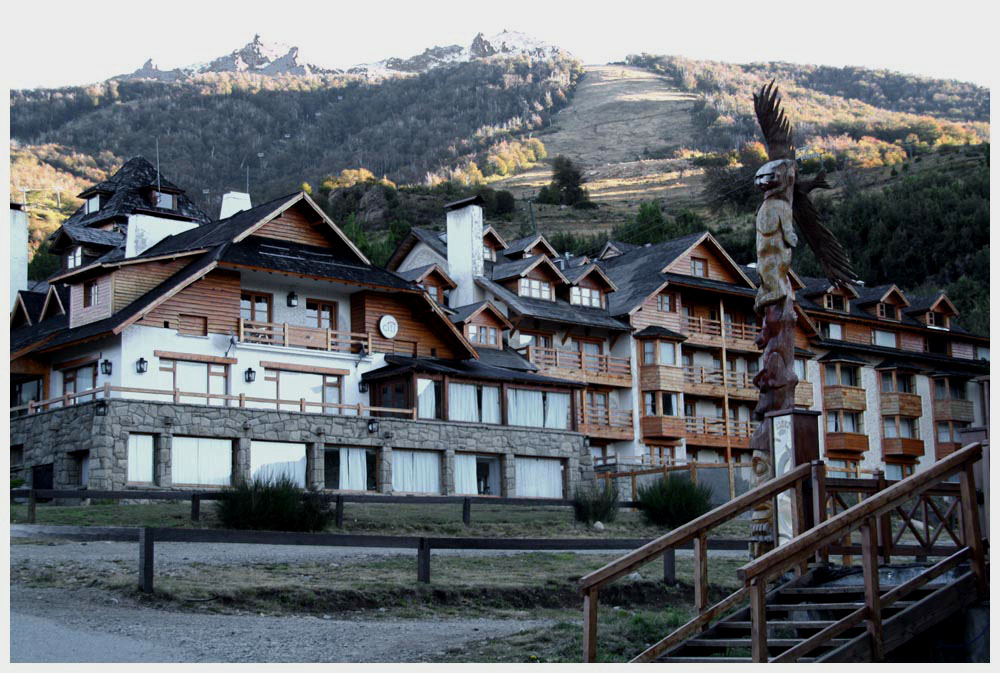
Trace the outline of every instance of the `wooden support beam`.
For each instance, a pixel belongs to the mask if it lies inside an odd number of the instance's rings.
[[[676,584],[676,572],[675,551],[672,547],[663,552],[663,579],[664,583],[671,586]]]
[[[970,549],[972,570],[975,576],[977,592],[982,596],[988,596],[986,563],[980,527],[979,511],[973,466],[971,462],[965,465],[963,470],[960,474],[961,498],[961,507],[964,543]]]
[[[693,539],[694,546],[693,563],[694,604],[696,611],[701,614],[708,606],[708,569],[707,540],[705,532],[701,533]]]
[[[749,612],[751,624],[751,640],[752,662],[757,663],[768,663],[768,657],[766,611],[766,581],[761,576],[752,580],[750,588],[750,605]]]
[[[884,661],[884,650],[882,632],[882,623],[880,602],[877,524],[872,518],[868,518],[860,529],[862,545],[862,561],[865,597],[865,606],[867,610],[866,627],[870,639],[872,662],[878,662]]]
[[[152,528],[141,528],[139,531],[139,589],[145,593],[152,593],[154,590],[153,584],[154,574],[154,534]]]
[[[597,626],[598,592],[598,588],[593,588],[584,593],[583,617],[584,621],[583,638],[583,659],[584,663],[592,663],[596,661],[597,646],[596,648]]]

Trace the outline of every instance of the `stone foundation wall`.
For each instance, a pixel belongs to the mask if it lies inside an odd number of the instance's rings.
[[[157,488],[171,488],[171,448],[174,435],[232,439],[234,446],[234,474],[239,478],[249,478],[251,443],[254,439],[306,443],[307,460],[307,486],[312,489],[324,488],[324,445],[378,448],[378,489],[384,493],[392,493],[392,448],[441,451],[442,489],[447,496],[454,493],[455,451],[500,455],[503,494],[513,496],[516,492],[514,458],[520,456],[558,458],[563,461],[567,497],[581,481],[593,481],[593,460],[581,434],[566,431],[437,421],[338,416],[288,412],[112,399],[107,401],[107,415],[96,415],[97,403],[87,403],[11,419],[11,445],[23,445],[23,473],[30,486],[32,465],[54,464],[54,488],[76,488],[80,477],[74,482],[76,459],[68,453],[89,449],[89,489],[116,490],[126,489],[128,435],[132,433],[151,434],[155,437],[154,471]],[[378,431],[370,434],[368,426],[370,419],[378,422]]]

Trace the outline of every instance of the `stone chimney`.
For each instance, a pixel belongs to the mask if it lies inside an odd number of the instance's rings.
[[[219,219],[225,219],[237,213],[251,208],[251,201],[249,193],[233,192],[228,192],[223,195]]]
[[[452,307],[467,305],[476,302],[475,276],[484,276],[483,241],[483,225],[482,196],[477,196],[450,203],[445,206],[447,213],[447,245],[448,273],[458,286],[450,292],[448,304]]]

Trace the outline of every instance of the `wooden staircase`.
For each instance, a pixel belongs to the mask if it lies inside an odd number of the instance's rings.
[[[982,457],[982,445],[973,443],[923,472],[893,484],[878,480],[826,479],[822,462],[800,466],[580,579],[584,602],[584,661],[596,661],[598,589],[679,545],[694,541],[694,618],[634,658],[634,662],[875,662],[986,595],[988,570],[979,524],[973,466]],[[744,585],[714,605],[708,605],[706,537],[711,529],[785,490],[792,493],[793,539],[743,566],[737,572]],[[805,528],[805,493],[809,493],[816,526]],[[860,533],[860,545],[853,540],[853,533]],[[850,562],[860,555],[860,568]],[[958,485],[948,480],[958,474]],[[847,508],[837,513],[838,504]]]

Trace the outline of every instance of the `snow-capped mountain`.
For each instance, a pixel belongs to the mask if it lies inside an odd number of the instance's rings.
[[[154,79],[164,81],[183,80],[200,74],[232,72],[275,76],[280,75],[301,75],[347,74],[371,78],[380,78],[418,74],[442,66],[495,57],[523,55],[533,58],[547,58],[564,52],[559,48],[519,32],[505,30],[489,37],[480,32],[466,48],[459,45],[429,47],[423,53],[407,58],[394,57],[373,63],[361,64],[343,69],[315,65],[301,61],[298,47],[262,41],[258,34],[243,47],[209,62],[162,71],[151,58],[135,71],[112,78],[120,80],[139,79]]]

